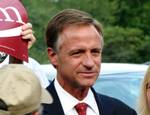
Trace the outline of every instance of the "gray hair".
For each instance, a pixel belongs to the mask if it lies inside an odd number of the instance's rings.
[[[73,9],[66,9],[62,11],[57,14],[52,18],[48,24],[46,31],[46,40],[47,46],[52,48],[55,51],[57,51],[57,42],[59,38],[59,34],[63,31],[63,29],[69,26],[78,25],[93,25],[99,33],[102,37],[103,36],[101,24],[96,20],[89,14],[85,12],[79,10]],[[102,40],[102,48],[103,46],[103,37],[100,38],[102,38],[101,42]]]

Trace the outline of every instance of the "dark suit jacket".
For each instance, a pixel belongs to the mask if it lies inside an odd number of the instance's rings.
[[[96,93],[94,89],[92,87],[92,90],[94,94],[97,104],[99,109],[100,115],[137,115],[135,111],[122,102],[118,100],[111,97],[110,97]],[[44,108],[43,113],[43,115],[65,115],[59,99],[54,86],[54,80],[47,88],[47,89],[51,94],[53,98],[53,100],[54,100],[52,104],[43,104]],[[68,102],[70,101],[66,102],[66,103],[70,103]]]

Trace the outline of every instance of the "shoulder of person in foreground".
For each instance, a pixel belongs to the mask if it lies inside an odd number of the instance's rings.
[[[43,72],[40,66],[40,63],[34,59],[30,57],[29,58],[29,62],[27,63],[28,62],[23,62],[23,64],[30,68],[31,69],[32,69],[39,79],[41,83],[42,87],[46,88],[49,84],[48,77],[47,79],[45,72],[44,74],[44,70]]]
[[[44,103],[51,104],[53,101],[53,99],[51,95],[46,89],[42,88],[40,83],[34,72],[23,64],[8,64],[0,68],[1,77],[0,75],[0,115],[27,115],[28,113],[33,115],[35,113],[40,113],[42,112],[42,108],[41,104]]]
[[[105,112],[106,115],[111,113],[108,112],[114,113],[116,115],[137,115],[136,111],[130,107],[120,100],[112,97],[101,94],[98,94],[98,98],[100,102],[103,109],[107,111],[103,111],[108,113],[106,114]]]

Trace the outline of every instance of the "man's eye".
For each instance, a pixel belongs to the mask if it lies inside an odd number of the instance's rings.
[[[80,55],[82,53],[80,52],[73,52],[72,54],[73,56]]]
[[[77,57],[81,56],[84,52],[85,51],[79,50],[78,51],[74,51],[69,54],[72,56]]]
[[[93,51],[93,53],[95,53],[99,54],[101,52],[99,51]]]

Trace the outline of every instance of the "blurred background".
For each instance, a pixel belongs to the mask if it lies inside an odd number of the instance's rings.
[[[37,40],[35,44],[29,52],[30,57],[34,58],[42,64],[49,63],[47,53],[45,39],[45,29],[49,20],[59,11],[68,8],[73,8],[85,11],[89,13],[101,23],[103,27],[105,45],[104,46],[102,61],[105,62],[119,62],[138,63],[142,63],[150,61],[150,0],[22,0],[23,3],[27,10],[29,16],[29,20],[33,25],[33,29],[35,33]]]

